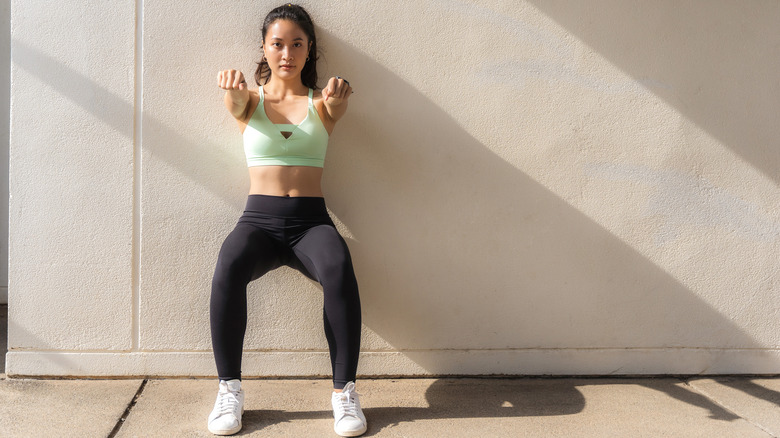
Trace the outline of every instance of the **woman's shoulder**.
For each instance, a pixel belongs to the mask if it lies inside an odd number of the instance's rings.
[[[335,121],[330,118],[327,110],[325,107],[324,100],[322,96],[322,89],[313,89],[312,104],[317,112],[319,117],[328,133],[330,135],[335,125]]]
[[[313,88],[312,89],[312,102],[315,107],[322,113],[324,110],[324,101],[322,95],[321,89]]]
[[[240,126],[242,134],[244,129],[254,115],[259,105],[260,100],[259,93],[257,89],[249,90],[249,99],[244,115],[241,119],[236,119]]]
[[[312,102],[313,104],[318,110],[325,111],[325,103],[324,99],[322,95],[322,89],[318,89],[314,88],[312,94]]]
[[[249,92],[249,100],[247,105],[248,109],[247,107],[248,112],[251,112],[251,109],[255,107],[258,103],[260,100],[260,94],[258,90],[259,89],[250,89]]]

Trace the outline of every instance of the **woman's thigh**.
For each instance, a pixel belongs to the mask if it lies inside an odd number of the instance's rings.
[[[291,262],[291,266],[299,270],[325,287],[330,282],[354,281],[354,275],[351,258],[348,247],[344,239],[332,225],[324,224],[313,227],[307,231],[305,235],[298,240],[292,249],[299,266]]]
[[[238,223],[225,239],[219,253],[216,272],[226,276],[232,280],[247,283],[261,276],[280,265],[281,246],[264,231],[256,226],[244,223]]]

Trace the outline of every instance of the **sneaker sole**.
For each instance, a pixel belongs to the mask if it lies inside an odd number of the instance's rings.
[[[367,431],[367,427],[365,427],[361,430],[354,431],[348,432],[340,432],[336,429],[334,424],[334,432],[340,436],[345,437],[356,437],[362,435]]]
[[[209,428],[209,432],[213,433],[212,434],[221,436],[232,435],[237,433],[242,429],[242,425],[239,425],[237,428],[224,430],[216,430]]]
[[[218,430],[212,429],[209,425],[208,429],[212,434],[222,436],[233,435],[239,432],[242,428],[242,421],[240,421],[238,427],[233,429],[228,429]],[[242,410],[241,415],[243,416],[244,411],[243,407]]]

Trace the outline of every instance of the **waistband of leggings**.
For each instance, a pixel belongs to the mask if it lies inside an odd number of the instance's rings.
[[[256,213],[283,217],[320,216],[328,216],[326,205],[323,197],[296,197],[276,196],[257,194],[249,194],[245,209],[245,213]]]

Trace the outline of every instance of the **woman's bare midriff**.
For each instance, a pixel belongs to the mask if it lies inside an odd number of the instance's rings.
[[[249,194],[260,194],[274,196],[303,197],[322,197],[321,182],[323,169],[318,167],[296,166],[256,166],[249,167],[250,183],[250,189]]]

